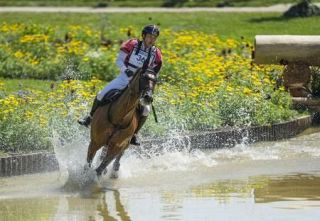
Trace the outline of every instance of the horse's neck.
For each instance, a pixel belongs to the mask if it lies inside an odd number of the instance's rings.
[[[135,110],[139,102],[139,80],[137,75],[133,81],[132,81],[128,87],[123,93],[120,98],[115,101],[112,105],[110,109],[110,110],[112,114],[110,115],[109,115],[113,123],[118,123],[132,119],[133,116],[135,112]]]

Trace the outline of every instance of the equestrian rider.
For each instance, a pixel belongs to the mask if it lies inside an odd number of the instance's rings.
[[[90,125],[93,115],[95,111],[102,103],[103,98],[109,91],[113,89],[117,89],[121,90],[125,88],[133,77],[133,74],[140,68],[147,67],[145,68],[154,71],[157,75],[161,69],[162,63],[162,58],[161,51],[154,45],[160,33],[159,28],[155,25],[148,25],[143,28],[142,33],[142,41],[135,39],[130,39],[125,42],[121,45],[119,53],[117,58],[116,63],[120,70],[120,75],[110,82],[104,89],[99,92],[94,100],[90,115],[85,117],[84,119],[78,120],[79,124],[83,125],[87,127]],[[145,105],[140,112],[140,118],[138,126],[133,137],[132,138],[130,143],[134,145],[140,145],[137,139],[136,135],[141,128],[145,122],[151,109],[150,105]],[[143,64],[149,60],[148,64],[145,65]]]

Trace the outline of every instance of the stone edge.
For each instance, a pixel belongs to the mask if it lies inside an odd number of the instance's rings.
[[[290,121],[267,126],[251,127],[225,130],[201,132],[186,136],[191,145],[191,148],[214,148],[231,147],[238,143],[244,142],[249,143],[264,141],[272,141],[290,138],[300,133],[311,126],[313,121],[312,116],[306,116]],[[37,173],[54,171],[59,169],[59,165],[54,153],[34,153],[30,154],[18,155],[0,158],[0,177],[5,177]],[[148,140],[144,142],[144,146],[150,146],[157,144],[165,143],[167,139],[160,139],[156,140]]]

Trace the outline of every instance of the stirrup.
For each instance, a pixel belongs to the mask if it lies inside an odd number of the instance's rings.
[[[91,121],[91,118],[92,117],[88,116],[83,119],[78,120],[78,123],[81,125],[88,127],[90,125]]]
[[[140,146],[140,142],[138,140],[136,135],[132,135],[134,136],[131,138],[130,144],[138,146]]]

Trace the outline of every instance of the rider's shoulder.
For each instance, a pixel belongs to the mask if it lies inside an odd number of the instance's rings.
[[[131,39],[126,40],[128,41],[123,42],[122,46],[133,46],[133,47],[137,45],[138,43],[138,39],[133,38]]]
[[[156,56],[160,58],[161,59],[162,58],[162,54],[161,49],[160,49],[157,47],[155,47],[155,52]]]
[[[138,40],[136,39],[130,39],[122,43],[121,48],[120,46],[120,50],[121,50],[127,53],[130,53],[133,49],[138,43]]]

